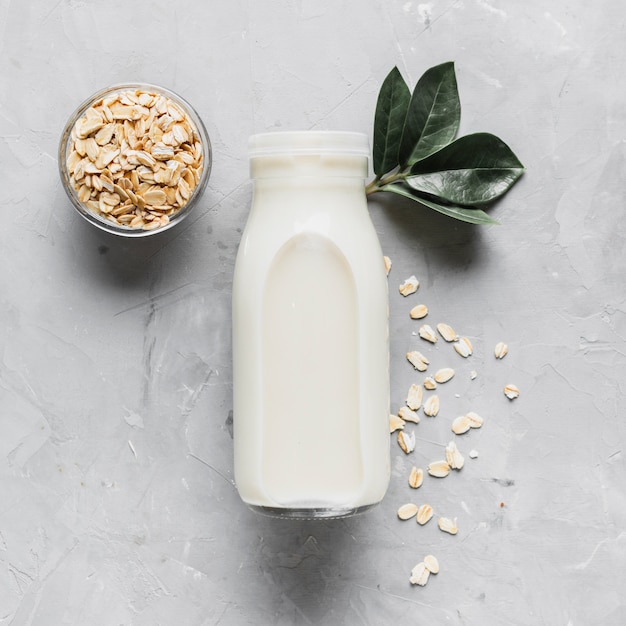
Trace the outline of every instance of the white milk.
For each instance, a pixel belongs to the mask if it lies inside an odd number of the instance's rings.
[[[256,510],[288,517],[330,517],[350,514],[371,507],[383,498],[389,479],[389,376],[387,284],[380,245],[369,216],[364,191],[368,150],[367,137],[359,133],[309,132],[260,134],[251,138],[251,175],[254,181],[253,203],[238,253],[233,288],[234,429],[235,444],[235,478],[241,498]]]

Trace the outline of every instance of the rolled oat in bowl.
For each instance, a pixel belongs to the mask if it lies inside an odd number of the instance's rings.
[[[59,168],[64,187],[74,206],[88,221],[102,229],[123,236],[143,236],[168,229],[189,214],[207,184],[211,166],[211,144],[204,125],[195,111],[186,101],[167,89],[145,84],[127,84],[108,88],[95,94],[81,105],[70,118],[63,132],[59,149]]]

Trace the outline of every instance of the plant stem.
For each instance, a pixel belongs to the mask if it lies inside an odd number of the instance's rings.
[[[384,186],[403,179],[407,176],[407,172],[397,171],[398,172],[393,172],[383,176],[376,176],[370,183],[366,185],[365,190],[366,195],[368,196],[380,191]]]
[[[381,177],[380,176],[376,176],[370,183],[366,185],[365,190],[366,195],[369,195],[378,191],[378,186],[381,179]]]

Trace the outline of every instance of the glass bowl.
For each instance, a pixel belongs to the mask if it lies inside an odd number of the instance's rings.
[[[167,230],[183,220],[198,202],[208,182],[212,163],[211,143],[203,122],[190,104],[168,89],[145,83],[130,83],[112,86],[97,92],[81,104],[70,117],[61,135],[58,158],[60,176],[67,195],[78,212],[91,224],[107,232],[126,237],[143,237]]]

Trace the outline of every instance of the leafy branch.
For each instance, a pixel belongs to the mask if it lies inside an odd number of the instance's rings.
[[[460,123],[461,108],[453,62],[447,62],[427,70],[417,83],[412,93],[396,67],[392,69],[382,84],[378,97],[374,121],[373,166],[375,177],[365,188],[368,196],[381,191],[395,193],[412,199],[427,207],[454,218],[476,224],[497,223],[482,209],[506,193],[524,172],[524,167],[508,146],[500,138],[488,133],[477,133],[456,138]]]

